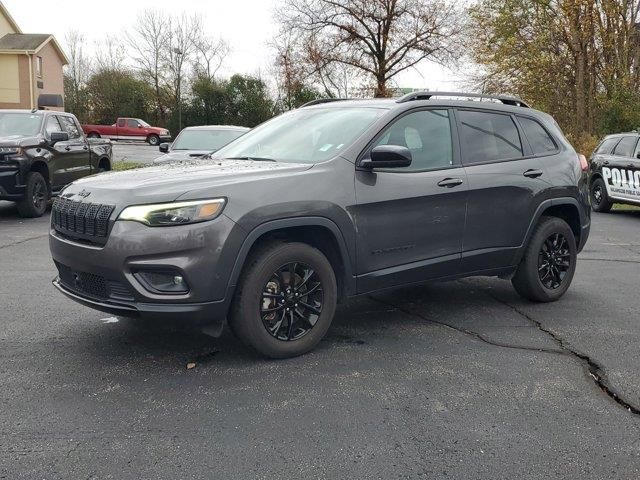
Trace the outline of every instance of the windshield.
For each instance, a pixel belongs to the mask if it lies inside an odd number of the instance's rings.
[[[241,158],[272,159],[277,161],[297,163],[318,163],[335,157],[351,144],[386,111],[386,109],[358,107],[347,107],[349,108],[299,109],[279,116],[252,130],[215,154],[213,158]]]
[[[28,113],[14,112],[0,112],[0,136],[34,136],[41,132],[42,115]]]
[[[135,119],[144,127],[148,127],[147,128],[151,126],[146,122],[140,119]]]
[[[241,130],[215,129],[207,130],[194,130],[185,129],[177,137],[172,146],[172,150],[200,150],[210,152],[217,150],[226,145],[233,140],[246,133]]]

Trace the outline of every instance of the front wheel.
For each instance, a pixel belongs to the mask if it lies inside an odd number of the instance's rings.
[[[566,292],[570,285],[575,272],[577,257],[576,241],[572,230],[564,220],[556,217],[542,217],[531,238],[526,248],[525,253],[512,281],[513,286],[520,296],[536,302],[552,302],[557,300]]]
[[[147,142],[152,146],[157,146],[160,144],[160,140],[158,136],[156,135],[151,135],[147,138]]]
[[[313,349],[325,335],[333,319],[337,300],[337,287],[335,275],[330,262],[319,250],[303,243],[272,243],[256,252],[251,258],[241,278],[231,311],[229,322],[232,331],[244,343],[266,356],[272,358],[286,358],[301,355]]]
[[[89,134],[88,133],[87,138],[97,139],[102,137],[97,133],[93,132]]]
[[[606,213],[610,211],[613,205],[611,201],[608,196],[606,186],[602,178],[598,178],[593,181],[590,189],[591,197],[591,201],[592,209],[596,212]]]
[[[49,188],[46,180],[40,172],[31,172],[27,175],[26,184],[27,186],[24,198],[17,203],[17,207],[19,215],[26,218],[33,218],[42,216],[45,213],[49,199]]]

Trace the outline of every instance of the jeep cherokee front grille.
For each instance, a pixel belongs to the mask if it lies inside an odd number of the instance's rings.
[[[115,207],[111,205],[105,205],[73,201],[63,197],[59,197],[54,201],[52,209],[52,225],[55,230],[60,233],[67,236],[92,242],[104,243],[108,233],[109,227],[109,219]]]

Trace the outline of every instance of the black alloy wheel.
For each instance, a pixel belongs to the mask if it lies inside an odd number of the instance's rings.
[[[538,273],[540,281],[545,288],[552,290],[559,288],[566,277],[571,267],[571,252],[566,238],[561,233],[554,233],[545,240],[540,249],[538,257]]]
[[[323,309],[324,291],[321,280],[317,272],[307,264],[294,262],[283,265],[275,271],[265,285],[262,294],[262,300],[260,304],[260,316],[264,326],[270,335],[281,341],[290,341],[299,339],[309,333],[317,323]]]

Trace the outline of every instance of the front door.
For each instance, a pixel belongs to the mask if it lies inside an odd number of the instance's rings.
[[[356,194],[355,221],[357,229],[357,252],[358,291],[362,293],[386,287],[459,274],[467,197],[467,184],[464,170],[459,164],[459,153],[454,136],[453,118],[447,109],[425,109],[408,113],[399,118],[377,137],[364,155],[365,159],[373,147],[380,145],[397,145],[409,148],[412,154],[412,163],[410,167],[373,171],[357,170],[355,186]]]
[[[65,142],[60,142],[56,144],[55,148],[65,159],[64,164],[68,183],[90,174],[91,165],[90,162],[90,154],[87,143],[85,139],[80,126],[78,125],[73,117],[65,115],[56,115],[63,131],[69,134],[69,140]]]
[[[606,186],[608,195],[610,198],[633,202],[636,203],[640,202],[640,157],[640,144],[638,144],[638,137],[634,135],[623,136],[610,155],[607,156],[602,168],[602,176]]]

